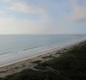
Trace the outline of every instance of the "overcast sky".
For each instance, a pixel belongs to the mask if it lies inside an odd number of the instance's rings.
[[[86,34],[86,0],[0,0],[0,34]]]

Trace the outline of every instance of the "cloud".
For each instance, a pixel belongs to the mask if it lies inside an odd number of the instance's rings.
[[[23,0],[0,0],[0,2],[12,2],[19,1],[17,2],[21,1],[25,1]]]
[[[64,20],[65,18],[65,22],[69,23],[73,23],[82,19],[82,20],[85,19],[86,19],[86,7],[84,5],[80,5],[78,4],[78,0],[70,0],[71,12],[69,13],[67,13],[62,16],[63,18]]]
[[[41,14],[45,13],[46,12],[45,9],[41,8],[42,7],[33,6],[23,3],[18,3],[20,2],[16,3],[13,3],[9,8],[9,10],[16,11],[17,12],[28,13]]]
[[[73,9],[72,16],[75,20],[79,19],[86,18],[86,7],[82,6],[79,5],[77,0],[69,0],[71,1],[72,11]]]
[[[57,0],[57,3],[53,2],[54,1],[50,2],[49,0],[45,0],[43,4],[42,1],[40,2],[42,3],[36,2],[36,4],[32,5],[31,6],[30,2],[25,2],[29,0],[3,0],[3,4],[7,4],[5,6],[3,5],[5,9],[3,9],[0,13],[0,34],[51,34],[64,33],[62,34],[67,33],[79,33],[81,29],[82,30],[86,30],[86,28],[85,27],[82,27],[82,23],[84,22],[84,26],[86,25],[85,23],[86,19],[86,12],[85,7],[86,9],[85,5],[80,5],[78,4],[78,0],[67,0],[70,2],[66,2],[66,1],[61,4],[60,5]],[[81,31],[82,33],[86,33],[86,31]],[[25,18],[21,18],[22,15]],[[33,16],[29,14],[34,14]],[[40,1],[40,0],[38,0],[36,1]],[[70,10],[70,11],[67,10],[71,9]],[[34,16],[35,14],[36,18],[35,16],[34,18]],[[78,25],[76,25],[74,24],[78,24]],[[47,1],[48,3],[45,2]],[[59,5],[56,4],[58,3]],[[44,8],[45,6],[46,8]],[[77,23],[81,23],[79,24]],[[32,2],[33,4],[33,1]],[[47,12],[46,10],[47,9]],[[22,14],[23,13],[25,14]],[[39,16],[40,15],[42,16]]]
[[[42,14],[46,13],[46,9],[43,8],[43,7],[36,5],[32,5],[28,4],[27,0],[2,0],[0,1],[4,3],[2,4],[5,4],[7,10],[17,12],[25,13],[29,14],[27,13],[36,14]]]
[[[26,3],[26,1],[22,2],[24,0],[1,0],[5,3],[3,4],[6,4],[5,10],[0,10],[0,34],[33,34],[44,33],[44,30],[46,26],[49,22],[49,20],[50,22],[49,17],[46,13],[45,9],[41,7],[39,7],[35,5],[33,6]],[[16,13],[17,15],[18,11],[21,16],[22,14],[20,13],[24,13],[29,15],[29,13],[34,14],[42,15],[36,20],[30,19],[23,18],[25,19],[16,18],[14,12],[17,12]],[[9,13],[12,14],[14,16],[9,15]],[[13,12],[14,13],[11,13],[9,12]]]
[[[11,0],[9,0],[0,0],[2,2],[7,2]]]
[[[39,20],[35,20],[23,19],[17,19],[14,17],[10,17],[7,15],[5,15],[3,11],[0,11],[0,34],[36,34],[41,33],[39,34],[44,33],[44,29],[45,29],[47,24],[49,20],[48,21],[49,17],[48,19],[47,15],[45,15],[41,16]]]

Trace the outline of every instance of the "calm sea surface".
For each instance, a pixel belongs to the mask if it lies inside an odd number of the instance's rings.
[[[25,55],[26,56],[32,55],[36,54],[34,52],[38,53],[37,52],[37,51],[40,52],[38,51],[46,50],[48,48],[52,48],[56,46],[59,46],[74,42],[75,40],[76,42],[83,39],[86,39],[86,35],[0,35],[0,65],[5,62],[8,61],[9,63],[9,59],[11,62],[11,60],[13,61],[19,58],[19,56]],[[21,56],[20,58],[22,58]],[[13,59],[14,58],[16,59]]]

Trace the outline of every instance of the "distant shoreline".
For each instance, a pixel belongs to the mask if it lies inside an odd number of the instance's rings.
[[[58,49],[59,48],[55,49],[57,48],[53,49],[52,49],[48,51],[42,53],[44,54],[34,56],[30,58],[21,60],[22,61],[17,61],[17,62],[5,65],[1,67],[0,68],[0,77],[3,77],[14,73],[19,72],[23,70],[28,68],[32,68],[38,64],[38,63],[46,61],[52,59],[54,57],[58,57],[63,53],[68,50],[72,49],[73,46],[79,45],[83,42],[86,41],[86,40],[81,40],[83,41],[79,41],[71,44]]]

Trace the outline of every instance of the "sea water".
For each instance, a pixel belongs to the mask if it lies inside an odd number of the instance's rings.
[[[41,52],[46,51],[50,49],[51,49],[61,46],[66,45],[66,44],[79,41],[83,39],[86,39],[86,35],[67,35],[69,34],[65,35],[60,34],[58,35],[54,34],[52,35],[0,35],[0,66],[3,65],[7,64],[8,63],[14,62],[21,59],[26,58],[28,58],[32,56],[40,54],[41,56]]]

